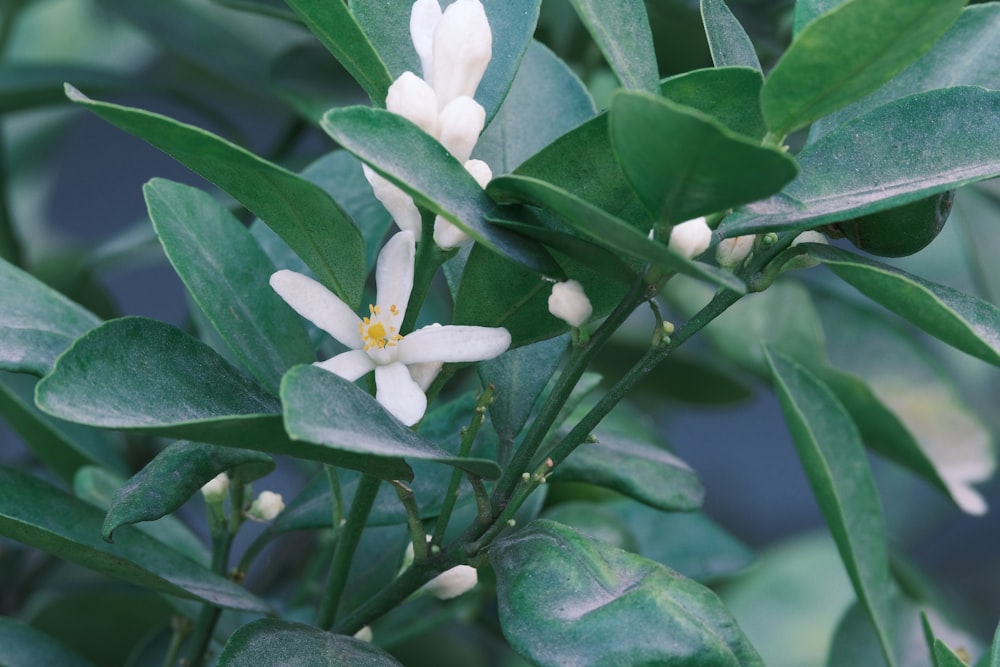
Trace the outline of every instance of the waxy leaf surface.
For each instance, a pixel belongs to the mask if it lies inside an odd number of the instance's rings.
[[[348,666],[355,667],[402,667],[392,656],[370,643],[351,637],[330,633],[313,626],[276,619],[261,619],[240,627],[229,639],[218,659],[218,667],[322,667]]]
[[[748,67],[718,67],[696,70],[670,77],[662,81],[660,88],[661,94],[669,100],[705,113],[734,132],[759,140],[763,138],[767,131],[759,106],[759,97],[764,78],[759,71]]]
[[[747,67],[760,71],[761,65],[755,49],[747,33],[723,0],[701,0],[701,13],[713,62],[716,67],[734,66]]]
[[[645,3],[640,0],[621,0],[611,3],[600,0],[570,0],[573,7],[597,44],[621,84],[625,88],[655,93],[658,89],[659,79],[656,56]]]

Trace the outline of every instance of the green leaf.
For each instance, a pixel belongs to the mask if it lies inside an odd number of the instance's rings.
[[[71,344],[74,339],[100,323],[96,316],[25,272],[6,261],[0,260],[0,294],[17,295],[17,298],[5,298],[0,304],[0,369],[42,375],[49,371],[56,357]]]
[[[275,94],[296,109],[301,116],[314,124],[318,124],[319,120],[327,110],[343,102],[344,94],[332,82],[339,73],[337,64],[331,61],[328,52],[318,44],[310,42],[296,45],[274,58],[268,71],[268,79]]]
[[[494,179],[487,188],[490,195],[503,202],[521,202],[546,208],[560,215],[563,220],[607,249],[617,251],[635,259],[651,262],[665,269],[700,278],[738,292],[745,292],[745,285],[731,273],[697,262],[675,253],[665,245],[649,239],[647,235],[632,225],[598,208],[569,192],[542,180],[518,175],[511,175]]]
[[[890,666],[895,665],[893,654],[891,597],[893,585],[889,571],[884,518],[876,487],[859,435],[847,412],[828,388],[804,368],[779,352],[767,350],[767,356],[783,412],[804,469],[835,541],[858,598],[862,603],[878,635],[885,659]]]
[[[797,175],[795,160],[778,149],[761,146],[759,142],[732,132],[718,121],[698,111],[644,93],[620,92],[613,98],[610,111],[611,141],[626,177],[654,219],[672,224],[758,200],[778,192]]]
[[[0,70],[0,114],[67,103],[63,84],[68,81],[101,94],[115,93],[132,90],[141,87],[134,78],[122,76],[116,72],[70,64],[59,65],[26,63],[22,64],[6,63]]]
[[[293,23],[299,23],[298,17],[288,9],[288,5],[282,0],[212,0],[220,5],[241,11],[284,20]]]
[[[695,472],[680,459],[663,448],[631,438],[598,431],[596,443],[582,445],[553,472],[552,481],[583,482],[612,489],[655,508],[665,511],[688,511],[700,508],[704,498],[704,488]]]
[[[716,67],[735,66],[752,68],[761,72],[761,65],[755,49],[746,32],[723,0],[701,0],[701,13],[713,62]]]
[[[36,665],[58,665],[62,667],[93,667],[93,663],[71,651],[60,642],[16,619],[4,617],[0,617],[0,665],[7,667],[32,667]]]
[[[443,146],[408,120],[387,111],[360,107],[330,110],[321,121],[322,128],[343,147],[412,196],[416,203],[433,211],[469,233],[474,240],[487,246],[493,251],[540,273],[553,273],[554,262],[539,245],[485,221],[495,205],[468,172]]]
[[[989,662],[988,667],[1000,667],[1000,624],[994,633],[992,645],[991,644],[989,655]]]
[[[759,71],[746,67],[718,67],[695,70],[665,79],[661,84],[661,94],[672,101],[705,113],[721,123],[734,132],[760,140],[767,132],[759,106],[759,98],[764,79]]]
[[[594,39],[622,86],[629,89],[642,90],[653,93],[658,92],[659,76],[647,11],[642,0],[627,0],[611,3],[598,0],[570,0],[580,18]]]
[[[892,0],[849,0],[809,24],[796,36],[788,49],[770,72],[763,88],[761,101],[765,118],[773,134],[784,136],[863,97],[881,86],[928,50],[958,17],[966,0],[913,0],[902,5]]]
[[[362,87],[375,105],[384,107],[387,91],[393,80],[386,66],[351,12],[344,2],[328,2],[324,0],[287,0],[288,5],[301,17],[308,28]]]
[[[394,418],[370,395],[350,382],[334,374],[314,366],[298,366],[289,371],[283,380],[281,394],[285,412],[285,424],[291,438],[317,444],[359,455],[392,459],[411,459],[441,462],[465,470],[485,479],[494,479],[499,476],[499,468],[494,462],[484,459],[460,458],[423,438]]]
[[[893,208],[973,182],[1000,175],[1000,93],[973,87],[957,87],[917,94],[894,101],[835,129],[797,155],[801,171],[798,178],[777,196],[747,206],[725,219],[718,230],[725,236],[772,231],[805,229]]]
[[[351,305],[360,304],[365,279],[364,250],[360,233],[345,212],[324,192],[304,179],[230,142],[196,127],[180,123],[167,117],[132,108],[90,100],[72,87],[67,87],[67,96],[112,124],[150,143],[227,192],[265,222],[305,261],[322,283]]]
[[[492,33],[493,54],[487,69],[474,97],[486,109],[487,125],[493,118],[508,92],[524,53],[535,31],[541,0],[482,0]],[[383,0],[350,0],[350,8],[394,78],[407,71],[421,74],[421,65],[411,41],[409,27],[412,2],[387,2]]]
[[[177,510],[213,478],[221,473],[240,468],[238,479],[245,484],[268,474],[276,467],[272,458],[257,452],[183,441],[173,443],[163,450],[138,473],[116,491],[102,527],[102,536],[109,541],[113,541],[113,534],[120,526],[156,520]]]
[[[142,533],[129,527],[120,529],[115,545],[104,542],[99,535],[103,514],[100,510],[32,477],[0,466],[0,534],[98,572],[165,593],[200,600],[217,606],[255,612],[268,612],[267,604],[241,587],[161,545]]]
[[[932,656],[934,667],[968,667],[968,663],[957,655],[940,639],[936,637],[925,612],[921,612],[920,616],[922,627],[927,644]]]
[[[847,0],[797,0],[795,3],[793,21],[793,35],[797,35],[806,25],[820,16],[831,11],[838,6],[844,3]]]
[[[741,666],[764,665],[713,592],[659,564],[587,538],[566,527],[540,519],[490,548],[490,559],[496,571],[500,621],[505,635],[517,652],[538,666],[631,664]]]
[[[825,264],[840,278],[874,301],[899,315],[927,333],[960,350],[994,365],[1000,365],[1000,309],[985,301],[945,286],[932,283],[895,268],[835,247],[810,244],[808,254]]]
[[[239,361],[269,390],[276,394],[282,375],[290,366],[315,360],[315,352],[300,319],[270,287],[268,280],[275,269],[267,256],[244,226],[211,196],[198,189],[161,179],[155,179],[144,185],[144,194],[151,219],[168,258],[196,302]]]
[[[312,626],[275,619],[261,619],[243,626],[230,637],[218,659],[218,667],[311,667],[343,665],[354,667],[400,667],[400,663],[387,653],[370,643],[342,635],[337,635]]]

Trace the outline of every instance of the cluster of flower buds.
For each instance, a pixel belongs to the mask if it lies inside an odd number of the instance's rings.
[[[484,161],[469,159],[485,123],[485,109],[472,98],[492,56],[492,35],[485,11],[479,0],[456,0],[442,12],[438,0],[417,0],[412,7],[410,27],[411,38],[421,62],[423,78],[406,71],[390,86],[386,100],[386,109],[408,119],[440,142],[464,166],[482,188],[492,179],[491,169]],[[411,231],[417,239],[421,237],[421,215],[412,199],[396,186],[365,165],[365,174],[376,196],[393,217],[400,229]],[[466,233],[439,216],[434,224],[434,242],[444,249],[457,247],[472,240]]]

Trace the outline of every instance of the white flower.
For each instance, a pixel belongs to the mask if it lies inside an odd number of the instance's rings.
[[[474,588],[478,581],[477,569],[467,565],[458,565],[439,575],[424,585],[422,589],[442,600],[452,599]]]
[[[473,239],[464,231],[440,216],[436,216],[435,220],[433,237],[436,244],[441,248],[446,250],[464,245]],[[468,160],[464,165],[466,169],[483,189],[492,178],[492,172],[489,166],[482,160]]]
[[[262,491],[253,502],[247,513],[248,517],[254,520],[261,521],[271,521],[277,517],[284,509],[284,503],[281,495],[270,491]]]
[[[230,481],[227,474],[224,472],[219,474],[201,487],[201,492],[206,502],[215,504],[223,502],[228,494]]]
[[[552,291],[548,301],[548,308],[551,314],[563,320],[573,327],[578,327],[589,319],[593,311],[591,304],[579,282],[575,280],[570,280],[563,282],[555,283],[552,287]]]
[[[730,270],[735,268],[744,261],[751,252],[755,238],[752,234],[723,239],[718,245],[716,249],[716,257],[717,261],[721,267]]]
[[[711,244],[712,232],[703,216],[677,224],[672,228],[668,246],[673,251],[687,258],[693,258],[703,253]]]
[[[377,390],[376,399],[393,415],[408,426],[421,420],[426,408],[424,391],[443,362],[470,362],[490,359],[504,352],[511,343],[507,329],[472,326],[427,326],[403,336],[400,331],[413,283],[415,240],[411,231],[401,231],[390,239],[379,254],[376,269],[376,303],[370,305],[368,317],[359,318],[349,306],[320,284],[307,276],[288,270],[281,270],[271,276],[270,285],[292,308],[351,349],[316,365],[353,382],[374,369]]]
[[[472,97],[482,78],[492,55],[492,33],[483,6],[479,0],[456,0],[444,11],[440,20],[435,27],[433,38],[433,53],[430,74],[424,69],[425,78],[433,87],[438,97],[439,107],[443,109],[452,100],[463,95]]]

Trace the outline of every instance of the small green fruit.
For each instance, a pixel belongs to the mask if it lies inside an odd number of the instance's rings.
[[[940,232],[948,218],[953,204],[954,190],[950,190],[937,195],[895,208],[842,222],[833,226],[858,248],[874,255],[888,257],[900,257],[913,254],[927,246]]]

